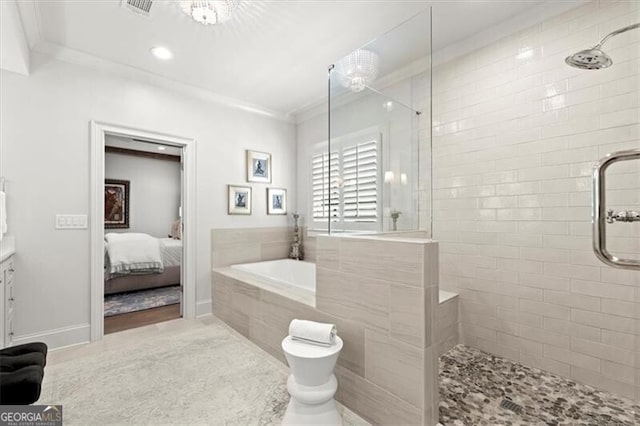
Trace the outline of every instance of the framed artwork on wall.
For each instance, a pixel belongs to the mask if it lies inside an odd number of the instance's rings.
[[[283,215],[287,214],[287,210],[286,189],[280,188],[267,188],[267,214],[272,215]]]
[[[272,169],[271,164],[271,154],[256,151],[246,150],[247,164],[247,181],[250,182],[271,183],[271,173]]]
[[[252,188],[250,187],[232,185],[228,185],[228,214],[234,214],[249,215],[251,214],[252,192]]]
[[[105,179],[104,200],[104,226],[109,229],[120,228],[129,228],[130,181],[126,180]]]

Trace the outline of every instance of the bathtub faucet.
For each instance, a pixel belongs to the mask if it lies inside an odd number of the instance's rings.
[[[289,256],[292,259],[299,260],[303,260],[304,256],[302,244],[300,236],[300,232],[298,222],[300,214],[295,211],[292,215],[294,219],[294,240],[292,244],[291,249]]]

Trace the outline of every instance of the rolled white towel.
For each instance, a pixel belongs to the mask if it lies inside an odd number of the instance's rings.
[[[295,319],[291,321],[289,328],[289,334],[292,338],[292,339],[323,346],[330,346],[334,344],[337,331],[335,324],[322,323],[305,320]]]

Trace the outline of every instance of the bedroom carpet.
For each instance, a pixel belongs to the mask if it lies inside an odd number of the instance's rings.
[[[104,317],[109,317],[117,315],[170,305],[180,303],[181,294],[179,285],[174,286],[120,293],[105,295],[104,302]]]
[[[212,316],[192,320],[180,319],[109,335],[100,341],[66,349],[51,351],[48,357],[41,396],[37,404],[63,404],[64,425],[219,425],[223,426],[280,425],[289,397],[286,390],[287,367]],[[369,424],[341,406],[345,426],[361,426]]]

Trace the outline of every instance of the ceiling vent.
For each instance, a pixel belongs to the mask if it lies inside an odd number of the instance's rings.
[[[135,12],[146,16],[150,16],[150,10],[153,4],[153,0],[122,0],[121,5],[122,7]]]

